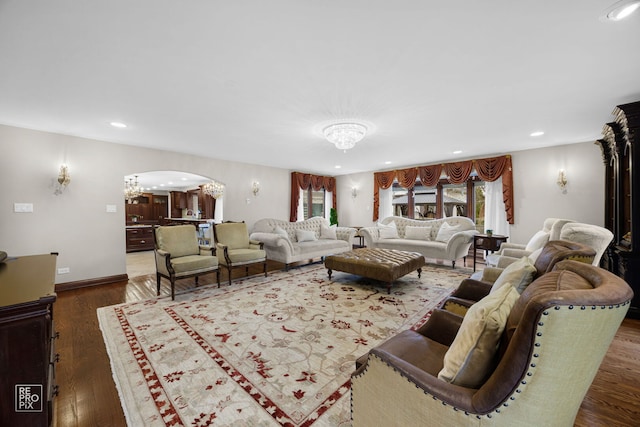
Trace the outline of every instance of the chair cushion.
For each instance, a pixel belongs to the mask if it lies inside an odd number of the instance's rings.
[[[257,262],[262,260],[266,258],[266,251],[258,249],[231,249],[227,251],[232,264],[239,264],[253,262]],[[220,257],[220,262],[226,266],[226,261],[224,257]]]
[[[303,230],[299,229],[297,230],[296,231],[296,240],[299,242],[312,241],[316,241],[317,239],[315,235],[315,232],[308,230]]]
[[[445,354],[443,368],[438,374],[438,378],[447,382],[469,388],[477,388],[483,383],[490,373],[501,335],[505,327],[508,316],[519,295],[513,286],[503,286],[493,293],[485,297],[470,307],[465,316],[453,342]]]
[[[520,293],[531,283],[537,270],[529,258],[525,256],[521,258],[517,261],[507,266],[500,274],[492,286],[490,293],[492,293],[506,284],[511,284]]]
[[[188,272],[194,272],[199,270],[214,269],[218,266],[218,258],[214,256],[191,255],[172,259],[171,260],[171,264],[177,274]]]
[[[176,226],[165,226],[156,228],[155,232],[156,234],[157,248],[170,253],[172,258],[182,257],[189,255],[199,255],[199,248],[196,229],[191,225],[178,225]]]
[[[431,236],[431,232],[432,228],[431,226],[419,227],[421,226],[407,226],[405,229],[405,239],[422,240],[432,240]]]
[[[437,236],[435,240],[442,242],[448,242],[452,236],[456,233],[461,230],[459,225],[453,226],[449,225],[447,222],[443,222],[438,232]]]
[[[525,250],[529,252],[533,252],[540,248],[544,247],[544,245],[548,242],[550,237],[549,233],[541,230],[539,231],[530,239],[525,248]]]
[[[215,230],[217,242],[227,246],[231,249],[249,248],[249,236],[246,224],[244,223],[223,223],[215,225]]]
[[[388,239],[399,238],[398,233],[395,221],[392,221],[387,225],[380,223],[377,224],[377,225],[379,229],[380,237],[380,239]]]

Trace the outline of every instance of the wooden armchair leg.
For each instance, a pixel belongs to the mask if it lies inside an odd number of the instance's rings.
[[[267,264],[265,259],[265,263],[264,261],[263,266],[264,276],[267,277]]]
[[[245,272],[246,274],[244,275],[249,276],[249,268],[248,264],[245,268]]]
[[[216,276],[218,288],[220,288],[220,269],[217,269],[216,272]]]
[[[157,293],[158,297],[160,294],[161,280],[161,276],[158,272],[157,275]]]
[[[175,300],[175,279],[172,279],[171,282],[171,297],[172,301]]]
[[[231,285],[231,272],[232,270],[230,266],[227,267],[228,273],[228,283],[230,287]]]

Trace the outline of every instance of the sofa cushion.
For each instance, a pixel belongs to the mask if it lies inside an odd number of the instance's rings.
[[[524,256],[517,261],[507,266],[501,273],[494,283],[490,291],[491,294],[506,284],[511,284],[518,291],[519,295],[532,281],[536,272],[536,268],[528,257]]]
[[[453,235],[461,230],[460,225],[452,226],[447,223],[448,222],[443,222],[438,232],[437,236],[435,240],[442,242],[448,242]]]
[[[381,239],[388,239],[399,238],[398,233],[395,222],[393,221],[386,225],[379,223],[377,224],[379,228],[380,238]]]
[[[298,242],[315,241],[317,240],[315,233],[313,231],[305,230],[298,229],[297,231],[296,229],[296,238]]]
[[[193,272],[199,270],[212,269],[218,266],[218,258],[214,256],[189,255],[187,256],[179,257],[171,260],[171,264],[177,274],[188,272]]]
[[[320,232],[320,239],[325,239],[336,240],[337,238],[336,228],[335,226],[327,227],[323,225],[321,225]]]
[[[445,354],[443,368],[438,374],[438,378],[453,384],[471,388],[478,388],[490,374],[500,338],[505,327],[509,314],[519,295],[513,286],[503,286],[493,293],[485,297],[470,307],[465,316],[453,342]]]
[[[421,226],[407,226],[405,229],[405,239],[422,240],[432,240],[431,236],[431,232],[432,228],[431,226],[419,227]]]
[[[287,232],[282,228],[278,226],[276,226],[273,231],[273,233],[277,234],[288,239],[289,239],[289,236]]]
[[[529,252],[533,252],[540,248],[544,247],[544,246],[549,240],[549,233],[544,231],[540,230],[530,239],[525,248],[525,250]]]

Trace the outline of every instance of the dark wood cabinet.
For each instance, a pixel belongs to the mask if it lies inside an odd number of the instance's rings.
[[[153,226],[149,225],[147,226],[135,226],[126,228],[126,252],[130,252],[150,250],[154,250],[154,245]]]
[[[640,318],[640,101],[617,106],[613,112],[614,120],[603,127],[603,138],[596,142],[601,148],[605,165],[605,226],[614,233],[613,242],[603,256],[601,266],[624,278],[634,290],[634,296],[629,313],[630,317]]]
[[[143,224],[156,225],[161,223],[163,219],[167,217],[169,211],[168,200],[168,196],[164,195],[155,195],[150,193],[147,193],[133,200],[132,203],[127,202],[125,205],[125,210],[126,222],[128,225],[137,224]]]
[[[54,399],[58,392],[55,382],[55,369],[58,358],[55,348],[55,342],[57,335],[54,330],[53,306],[56,299],[55,282],[56,254],[46,254],[6,259],[0,266],[0,426],[48,426],[52,424]]]

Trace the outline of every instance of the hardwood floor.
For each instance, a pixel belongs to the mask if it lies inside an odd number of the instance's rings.
[[[121,283],[59,292],[54,310],[55,326],[61,335],[56,345],[60,356],[56,376],[60,391],[56,401],[56,422],[59,427],[125,426],[126,422],[111,372],[110,362],[98,323],[95,309],[105,306],[155,297],[155,276],[140,276]],[[636,426],[640,425],[640,320],[626,319],[619,330],[583,403],[577,417],[575,425],[581,427],[606,426]],[[183,280],[176,283],[176,292],[194,286],[193,280]],[[161,292],[164,296],[170,293],[169,282],[163,279]],[[215,275],[201,277],[201,284],[214,283]],[[221,285],[226,287],[226,272],[221,273]],[[275,263],[268,266],[270,271],[282,267]],[[260,274],[259,268],[251,269],[250,274]],[[242,275],[242,271],[235,271],[233,276]]]

